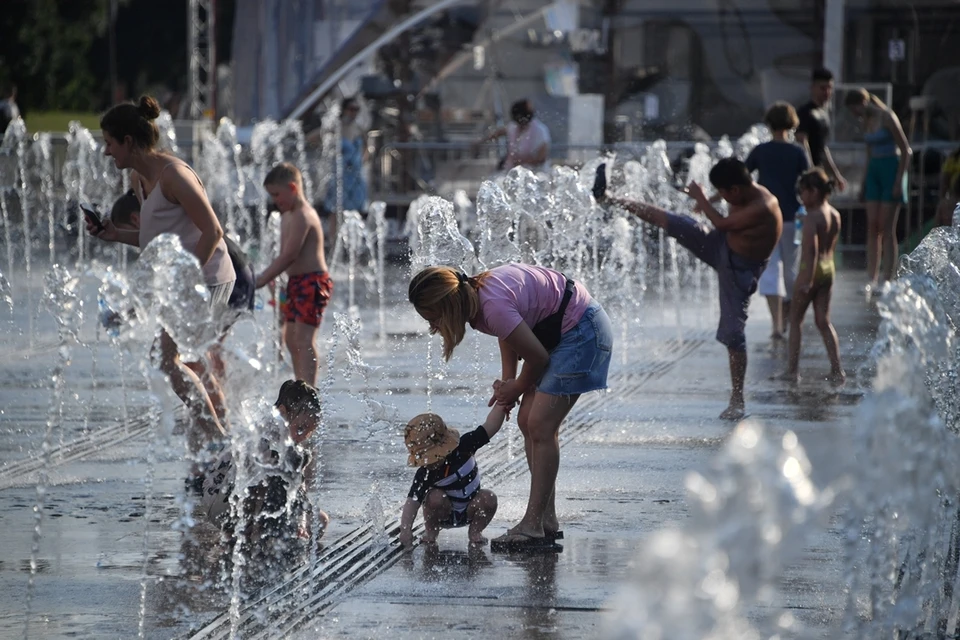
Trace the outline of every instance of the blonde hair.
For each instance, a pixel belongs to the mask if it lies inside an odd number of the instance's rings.
[[[787,131],[796,129],[799,124],[798,116],[794,107],[789,103],[782,101],[777,101],[768,109],[765,115],[765,122],[772,131]]]
[[[293,181],[302,191],[302,175],[298,168],[292,164],[287,162],[282,162],[271,169],[267,174],[263,183],[264,186],[285,186]]]
[[[420,315],[427,313],[438,316],[432,323],[431,333],[439,332],[444,342],[444,358],[449,361],[456,346],[464,339],[466,323],[479,312],[480,305],[477,291],[488,272],[471,277],[452,267],[444,266],[426,267],[412,278],[408,291],[408,298]]]
[[[850,89],[846,94],[844,103],[846,107],[859,106],[865,106],[871,104],[884,110],[888,110],[886,104],[875,95],[862,88]]]

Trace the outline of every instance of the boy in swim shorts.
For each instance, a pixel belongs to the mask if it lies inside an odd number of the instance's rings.
[[[747,362],[745,329],[750,298],[757,289],[759,280],[780,237],[782,229],[782,215],[776,198],[765,188],[754,182],[745,164],[734,157],[719,160],[710,172],[709,179],[719,194],[729,205],[728,216],[720,215],[697,182],[691,182],[685,192],[696,201],[694,211],[702,212],[710,222],[713,228],[692,217],[671,213],[653,205],[623,199],[607,198],[604,174],[599,168],[593,192],[597,199],[619,206],[647,222],[662,228],[697,257],[717,271],[720,301],[720,319],[716,339],[728,348],[732,390],[729,406],[720,415],[720,419],[739,420],[746,414],[743,391]]]
[[[325,259],[323,228],[318,214],[303,196],[303,185],[300,171],[290,163],[281,163],[272,169],[265,178],[264,185],[281,215],[280,255],[256,278],[256,288],[264,287],[285,271],[288,276],[286,302],[282,309],[284,321],[283,339],[290,353],[295,377],[312,385],[316,382],[318,359],[316,349],[316,337],[324,312],[333,292],[333,282],[329,275]]]
[[[480,473],[473,454],[488,442],[501,429],[508,409],[496,403],[483,424],[461,437],[457,431],[448,427],[438,415],[430,413],[418,415],[407,424],[405,431],[405,443],[409,452],[408,465],[419,467],[402,511],[399,538],[405,549],[411,549],[413,543],[412,526],[422,505],[425,531],[421,539],[425,543],[435,543],[440,529],[468,526],[468,536],[470,545],[482,545],[487,542],[482,533],[497,511],[497,497],[492,491],[480,488]]]

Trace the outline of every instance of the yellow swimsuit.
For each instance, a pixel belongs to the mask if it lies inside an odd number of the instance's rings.
[[[816,265],[812,285],[817,288],[833,284],[835,276],[835,265],[833,257],[825,258],[819,260]],[[801,263],[799,269],[802,274],[806,268],[805,264]]]

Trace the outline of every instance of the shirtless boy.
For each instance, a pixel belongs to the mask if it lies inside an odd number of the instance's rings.
[[[805,312],[810,303],[814,305],[815,322],[824,342],[831,365],[829,380],[834,386],[843,386],[846,377],[840,361],[838,337],[829,317],[832,288],[835,276],[834,252],[840,234],[841,220],[839,212],[827,201],[834,186],[822,168],[815,168],[804,173],[797,184],[800,197],[808,215],[804,221],[800,263],[794,293],[795,303],[791,310],[788,369],[783,378],[794,383],[799,382],[798,368],[801,343],[801,328]]]
[[[290,353],[295,377],[312,385],[316,384],[318,358],[315,345],[317,332],[322,320],[324,310],[333,292],[333,282],[328,273],[324,250],[324,235],[318,214],[304,198],[301,172],[290,163],[281,163],[272,169],[265,178],[264,185],[281,215],[281,231],[280,254],[256,279],[256,288],[267,285],[283,272],[288,274],[287,303],[284,308],[284,341]]]
[[[750,297],[757,290],[758,280],[779,240],[782,230],[782,215],[776,198],[765,188],[754,182],[745,164],[733,157],[718,161],[708,176],[718,193],[729,205],[729,214],[725,217],[719,214],[698,183],[691,182],[685,192],[697,202],[693,210],[703,213],[713,225],[713,229],[691,217],[674,214],[653,205],[622,199],[606,198],[604,186],[595,185],[594,192],[602,200],[631,212],[644,221],[662,228],[697,257],[717,271],[719,283],[720,320],[716,338],[728,348],[732,387],[729,406],[720,415],[720,419],[739,420],[746,414],[743,390],[747,361],[745,328]],[[597,169],[598,183],[602,183],[603,170]]]

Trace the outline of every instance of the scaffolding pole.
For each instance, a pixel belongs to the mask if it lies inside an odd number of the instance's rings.
[[[216,0],[189,0],[188,19],[189,99],[189,118],[194,119],[214,119],[216,112],[216,57],[215,18]]]

